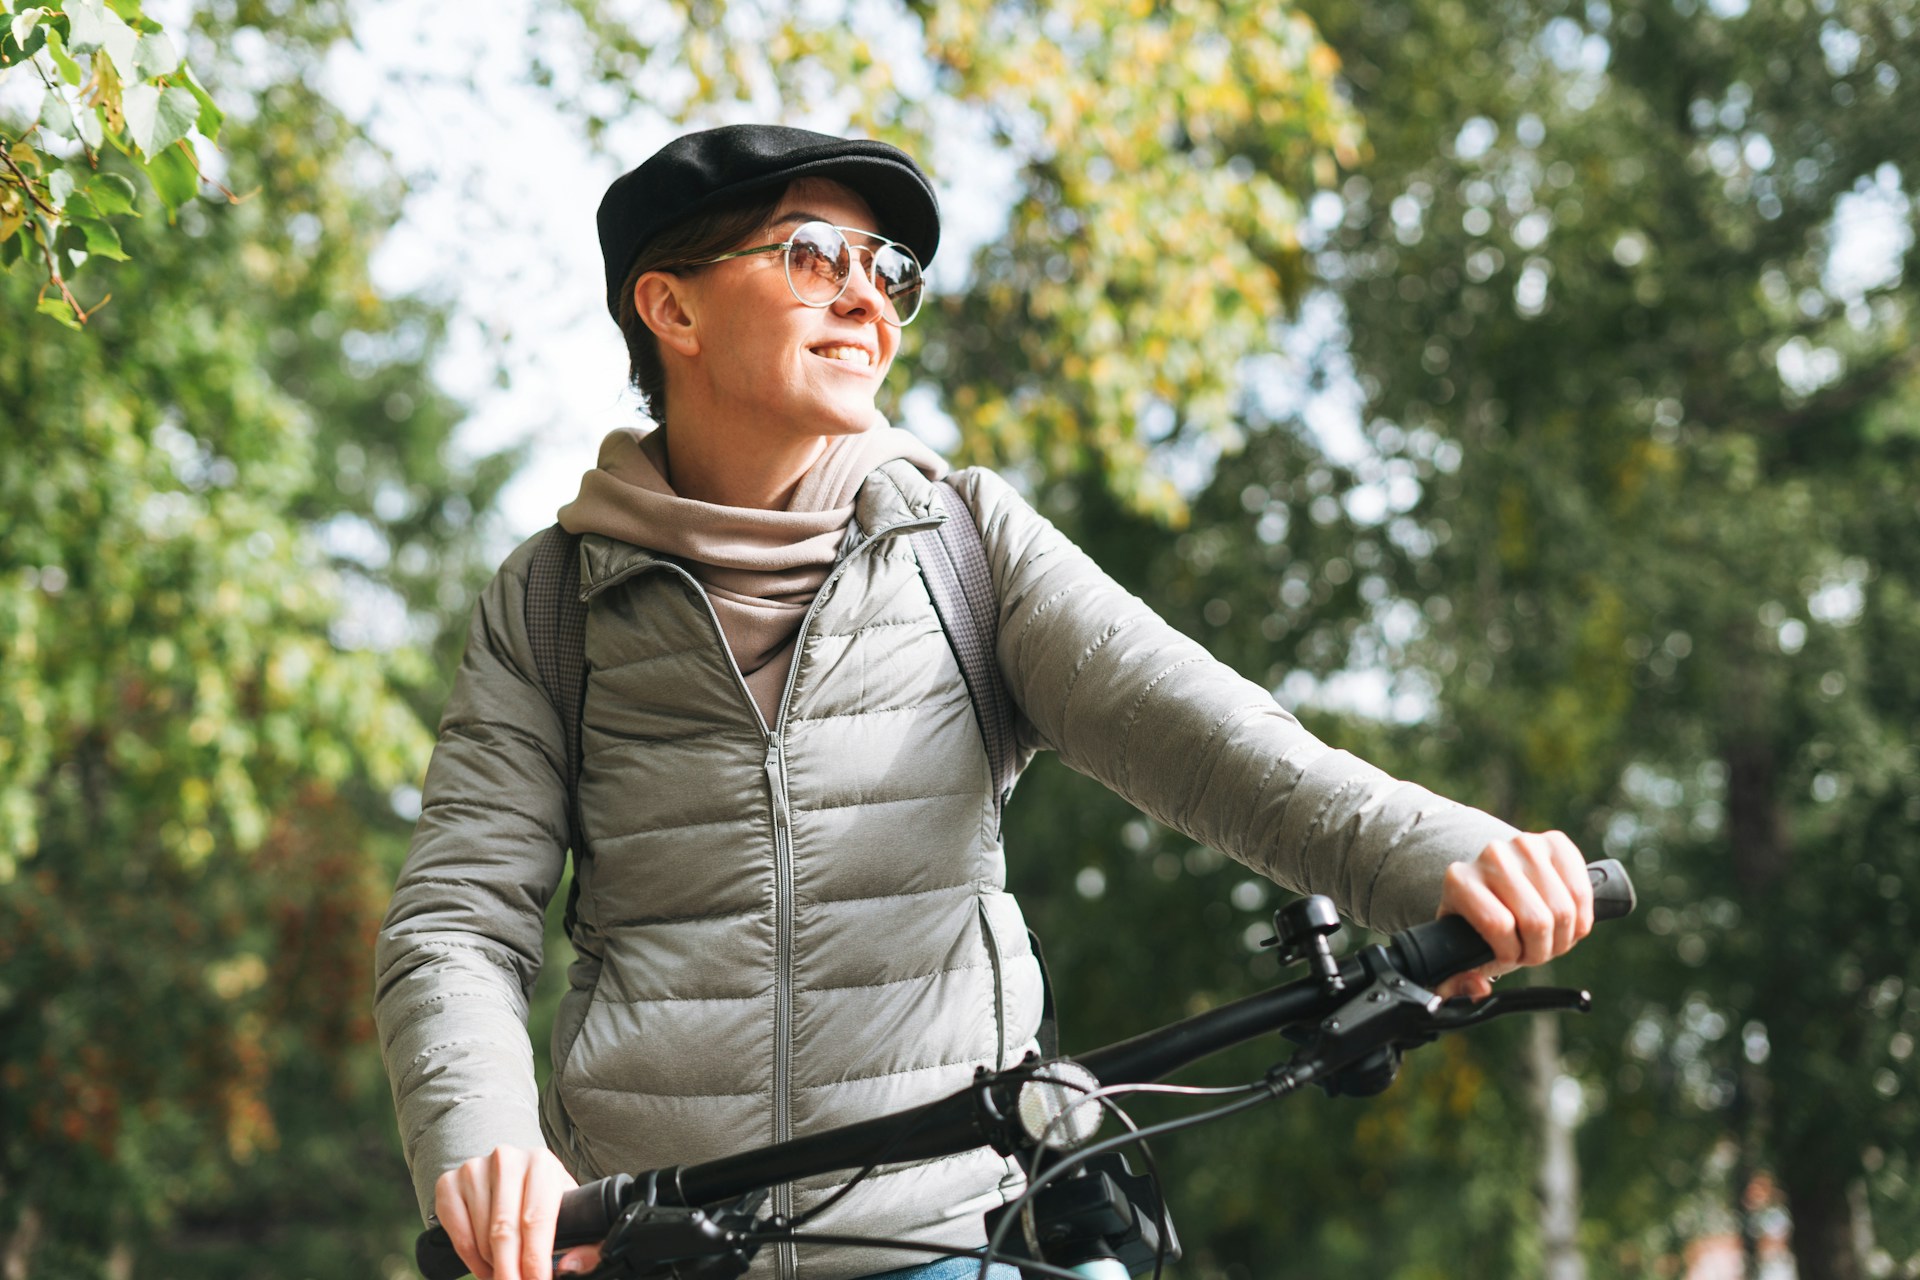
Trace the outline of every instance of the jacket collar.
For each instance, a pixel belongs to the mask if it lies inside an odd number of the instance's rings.
[[[855,498],[854,521],[867,537],[895,525],[938,523],[945,517],[934,508],[934,483],[908,459],[897,458],[883,464],[868,475]]]
[[[934,484],[911,461],[899,457],[881,465],[868,475],[855,496],[853,522],[860,532],[847,543],[849,550],[879,533],[903,526],[934,526],[946,517],[934,508]],[[581,591],[586,592],[615,577],[626,575],[654,563],[672,563],[671,559],[651,550],[597,533],[583,534],[580,545]]]

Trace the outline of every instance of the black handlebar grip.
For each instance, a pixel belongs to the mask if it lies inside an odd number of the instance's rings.
[[[454,1249],[444,1228],[436,1225],[421,1232],[416,1241],[415,1252],[416,1266],[427,1280],[454,1280],[469,1273],[467,1265]]]
[[[557,1221],[554,1246],[556,1250],[603,1241],[625,1205],[628,1191],[633,1182],[631,1175],[620,1173],[567,1190],[563,1195]]]
[[[623,1172],[564,1192],[557,1219],[554,1246],[556,1250],[603,1241],[624,1205],[626,1193],[634,1180]],[[416,1240],[416,1265],[426,1280],[454,1280],[468,1274],[468,1267],[454,1249],[444,1228],[436,1225],[422,1232]]]
[[[1622,864],[1615,858],[1588,864],[1587,868],[1593,888],[1595,917],[1596,921],[1623,917],[1631,913],[1637,904],[1635,889]]]
[[[1457,916],[1447,916],[1419,924],[1394,936],[1391,946],[1401,972],[1420,985],[1430,987],[1455,974],[1481,965],[1494,958],[1491,948],[1464,920]],[[1634,890],[1623,866],[1617,860],[1609,859],[1587,865],[1594,892],[1595,921],[1621,917],[1633,911],[1636,901]]]

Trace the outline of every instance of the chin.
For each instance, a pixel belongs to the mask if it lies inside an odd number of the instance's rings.
[[[839,404],[822,408],[814,418],[821,434],[834,436],[859,434],[882,425],[881,419],[873,402],[868,400],[861,404]]]

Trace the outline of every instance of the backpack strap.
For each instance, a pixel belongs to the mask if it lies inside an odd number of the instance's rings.
[[[539,534],[529,566],[524,605],[525,621],[540,683],[561,722],[564,743],[569,847],[577,863],[581,846],[581,830],[577,802],[581,755],[581,726],[586,684],[585,630],[587,607],[580,597],[579,534],[570,534],[556,523]],[[577,879],[571,888],[566,911],[566,926],[572,934],[578,893]]]
[[[996,659],[998,609],[983,541],[972,512],[950,481],[944,479],[933,486],[934,508],[947,516],[938,527],[913,534],[913,546],[935,608],[966,683],[985,746],[995,790],[996,827],[1014,779],[1015,743],[1012,706]]]
[[[972,511],[953,484],[944,478],[933,487],[934,507],[948,517],[936,528],[914,534],[912,543],[935,608],[966,683],[986,748],[995,790],[996,831],[1014,780],[1016,754],[1012,703],[1007,693],[996,655],[998,608],[983,540]],[[1044,1059],[1060,1055],[1054,991],[1037,935],[1029,928],[1028,937],[1042,982],[1042,1015],[1036,1036]]]

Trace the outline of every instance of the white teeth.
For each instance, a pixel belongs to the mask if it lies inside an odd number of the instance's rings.
[[[827,358],[849,362],[865,367],[871,367],[872,361],[871,355],[866,349],[856,346],[843,346],[814,347],[814,353]]]

